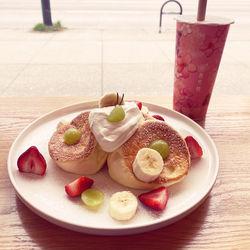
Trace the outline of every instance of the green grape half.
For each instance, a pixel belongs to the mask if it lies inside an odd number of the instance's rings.
[[[170,151],[168,143],[163,140],[156,140],[152,142],[149,147],[152,149],[156,150],[157,151],[161,154],[162,158],[165,159],[170,153]]]
[[[116,105],[109,115],[108,114],[107,120],[110,122],[118,122],[122,121],[125,117],[125,112],[121,105]]]
[[[69,128],[69,129],[65,131],[64,136],[64,142],[69,145],[71,145],[77,143],[80,139],[82,135],[81,131],[77,130],[79,129],[73,128]]]
[[[103,202],[104,198],[104,193],[101,191],[97,189],[93,188],[90,188],[81,193],[81,198],[84,204],[91,208],[95,208],[99,206]]]

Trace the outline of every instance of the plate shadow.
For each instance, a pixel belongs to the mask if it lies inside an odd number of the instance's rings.
[[[90,235],[69,230],[63,228],[51,223],[40,217],[33,212],[21,202],[21,201],[16,195],[16,203],[18,214],[22,223],[22,225],[34,246],[43,249],[82,249],[86,250],[91,249],[99,249],[120,250],[127,249],[131,250],[146,249],[146,250],[155,249],[163,250],[162,246],[164,245],[168,250],[177,249],[182,249],[186,247],[196,240],[200,233],[200,231],[204,229],[205,219],[209,210],[211,196],[209,195],[203,203],[196,209],[193,212],[182,219],[170,225],[153,231],[133,235],[119,236],[104,236]]]

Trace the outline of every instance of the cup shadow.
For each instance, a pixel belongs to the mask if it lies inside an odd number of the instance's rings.
[[[182,219],[170,225],[153,231],[133,235],[117,236],[104,236],[90,235],[73,231],[60,227],[45,220],[37,215],[24,205],[18,197],[16,197],[16,204],[18,213],[23,227],[36,248],[37,246],[43,249],[78,249],[82,247],[86,250],[91,249],[120,249],[118,250],[127,249],[133,250],[140,249],[162,249],[163,244],[168,250],[175,249],[182,249],[187,246],[198,237],[199,233],[203,228],[204,222],[209,209],[210,197],[209,195],[204,202],[196,209],[193,212]]]

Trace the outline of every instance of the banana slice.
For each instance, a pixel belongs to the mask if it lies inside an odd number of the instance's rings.
[[[63,119],[59,121],[56,128],[57,130],[61,127],[65,125],[71,124],[70,123],[70,122]]]
[[[117,220],[128,220],[132,218],[135,215],[138,204],[137,198],[129,191],[120,191],[122,192],[117,192],[112,195],[109,202],[109,213],[111,217]]]
[[[138,151],[138,152],[133,163],[133,171],[136,177],[140,180],[144,182],[151,182],[155,180],[160,174],[163,169],[163,167],[164,163],[161,155],[155,150],[148,148],[143,148]]]
[[[123,101],[121,96],[118,95],[118,103],[117,100],[117,93],[108,93],[104,95],[103,95],[100,100],[99,103],[99,107],[102,108],[102,107],[115,106],[116,104],[120,104],[121,101],[123,102],[121,104],[124,104],[124,101]]]
[[[141,109],[141,112],[144,114],[149,114],[149,109],[145,106],[143,105]]]

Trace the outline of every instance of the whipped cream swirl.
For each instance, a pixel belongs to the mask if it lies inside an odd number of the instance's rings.
[[[99,144],[104,151],[109,152],[113,152],[129,139],[134,133],[138,127],[138,123],[142,115],[136,104],[132,102],[127,102],[122,106],[125,112],[125,117],[122,121],[118,122],[108,122],[107,117],[111,112],[114,108],[114,106],[107,107],[94,109],[90,112],[89,116],[89,120],[90,128],[96,139]]]

